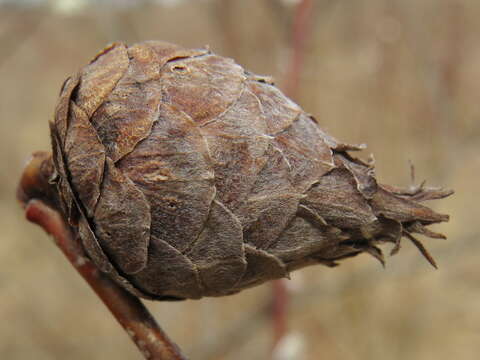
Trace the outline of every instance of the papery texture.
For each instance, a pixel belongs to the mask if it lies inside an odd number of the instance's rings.
[[[411,240],[434,266],[433,259],[412,233],[438,238],[443,236],[427,229],[426,225],[448,220],[448,216],[438,214],[419,202],[444,197],[450,192],[421,187],[411,192],[377,183],[372,165],[352,157],[348,152],[363,147],[341,143],[323,131],[315,119],[286,97],[268,80],[245,71],[232,60],[218,56],[205,49],[189,50],[169,43],[152,41],[134,45],[113,44],[105,49],[77,74],[65,81],[51,128],[57,186],[65,215],[77,227],[85,249],[97,265],[133,293],[151,299],[179,299],[227,295],[275,278],[287,277],[290,271],[312,264],[336,265],[337,261],[365,252],[384,262],[383,255],[377,245],[384,242],[395,243],[394,252],[398,251],[402,236]]]

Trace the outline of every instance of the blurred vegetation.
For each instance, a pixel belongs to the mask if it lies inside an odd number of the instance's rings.
[[[387,183],[409,186],[409,159],[416,165],[417,182],[428,178],[428,184],[454,188],[456,195],[433,204],[437,211],[451,214],[451,222],[436,228],[450,236],[447,242],[429,240],[427,245],[441,267],[435,272],[407,242],[399,255],[389,258],[385,271],[374,260],[365,256],[346,261],[337,269],[315,266],[293,274],[290,284],[292,294],[289,345],[295,352],[291,359],[307,360],[410,359],[477,359],[480,348],[480,306],[478,301],[479,191],[480,87],[480,2],[465,0],[316,0],[314,23],[296,102],[319,119],[324,128],[341,140],[370,145],[364,155],[375,154],[378,178]],[[15,6],[14,1],[0,1],[0,241],[0,359],[137,359],[141,357],[117,324],[40,228],[26,222],[13,195],[24,162],[32,151],[49,148],[48,126],[63,79],[83,65],[107,43],[120,39],[129,43],[149,39],[161,39],[191,47],[209,45],[214,52],[235,58],[242,66],[256,73],[273,75],[281,87],[289,49],[289,32],[294,1],[267,0],[165,1],[117,1],[88,2],[84,1],[30,1],[34,6]],[[147,304],[164,328],[192,359],[266,359],[272,337],[265,306],[271,294],[268,284],[231,297],[174,303],[151,303]]]

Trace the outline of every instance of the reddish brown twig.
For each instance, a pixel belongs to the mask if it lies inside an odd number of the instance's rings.
[[[272,318],[273,336],[272,353],[287,333],[287,319],[288,315],[289,299],[288,289],[284,280],[275,280],[272,285],[272,289],[273,293],[272,298]]]
[[[57,245],[65,255],[72,265],[87,282],[126,331],[146,359],[171,360],[185,360],[179,349],[167,336],[158,325],[147,309],[140,300],[119,286],[97,268],[87,257],[73,230],[67,225],[59,211],[48,205],[43,201],[36,198],[28,198],[32,194],[39,194],[39,187],[44,186],[45,172],[49,167],[44,164],[49,161],[49,157],[44,157],[45,153],[38,153],[27,166],[21,181],[19,191],[19,198],[25,205],[26,218],[30,221],[37,224],[54,237]]]
[[[296,7],[292,29],[291,46],[291,54],[286,72],[283,90],[286,95],[293,98],[297,95],[302,66],[303,66],[305,57],[305,51],[309,36],[311,32],[313,5],[313,0],[302,0]]]

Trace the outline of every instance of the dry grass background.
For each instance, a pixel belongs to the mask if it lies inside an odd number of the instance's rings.
[[[302,85],[296,100],[338,138],[355,143],[366,142],[376,158],[378,177],[386,183],[409,185],[409,160],[415,162],[418,180],[428,179],[430,184],[454,188],[455,196],[432,204],[438,211],[452,214],[450,223],[435,227],[449,236],[448,242],[429,240],[427,245],[441,267],[435,272],[409,244],[382,269],[376,261],[364,256],[346,261],[338,268],[313,267],[293,274],[289,349],[298,351],[291,359],[307,360],[400,359],[478,359],[480,350],[479,251],[480,103],[480,2],[471,0],[316,0],[314,27],[301,79]],[[141,359],[138,353],[101,303],[73,270],[41,229],[26,222],[14,197],[16,183],[26,158],[34,150],[49,148],[48,123],[63,79],[86,62],[108,42],[120,39],[130,43],[146,39],[163,39],[193,48],[209,44],[215,52],[232,57],[253,72],[272,75],[281,82],[288,53],[288,28],[292,10],[277,0],[216,1],[187,1],[178,6],[145,5],[119,10],[108,7],[86,8],[75,14],[60,13],[45,8],[25,9],[0,6],[0,230],[0,359]],[[272,334],[266,317],[260,309],[269,298],[270,288],[267,284],[232,297],[175,303],[151,303],[147,304],[165,329],[192,359],[266,359]]]

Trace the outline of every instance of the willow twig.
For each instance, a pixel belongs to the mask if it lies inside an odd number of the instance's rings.
[[[287,317],[288,317],[289,300],[289,296],[288,289],[284,280],[275,280],[272,285],[272,298],[271,307],[273,335],[273,341],[271,350],[273,354],[280,343],[287,333],[288,325]]]
[[[19,198],[25,207],[26,219],[42,227],[45,231],[53,236],[57,245],[73,266],[91,287],[132,339],[143,355],[145,359],[168,360],[185,360],[179,349],[161,329],[147,309],[139,299],[125,290],[114,282],[97,268],[88,258],[74,230],[68,226],[60,212],[42,200],[35,198],[28,198],[28,194],[40,194],[39,188],[45,185],[45,169],[50,168],[44,164],[48,159],[43,153],[38,156],[34,156],[31,162],[27,166],[20,183]],[[47,188],[44,193],[49,193]]]
[[[285,81],[283,90],[286,95],[293,98],[297,95],[301,72],[304,62],[306,45],[311,29],[311,16],[313,8],[313,0],[302,0],[296,7],[292,29],[291,42],[291,53],[285,77]],[[287,333],[287,322],[289,298],[287,287],[284,280],[277,280],[273,282],[272,294],[272,319],[273,335],[272,354]]]
[[[301,70],[304,64],[306,46],[311,32],[313,5],[313,0],[302,0],[296,7],[292,29],[291,40],[291,53],[285,77],[283,91],[288,97],[295,98],[297,94],[301,72]]]

